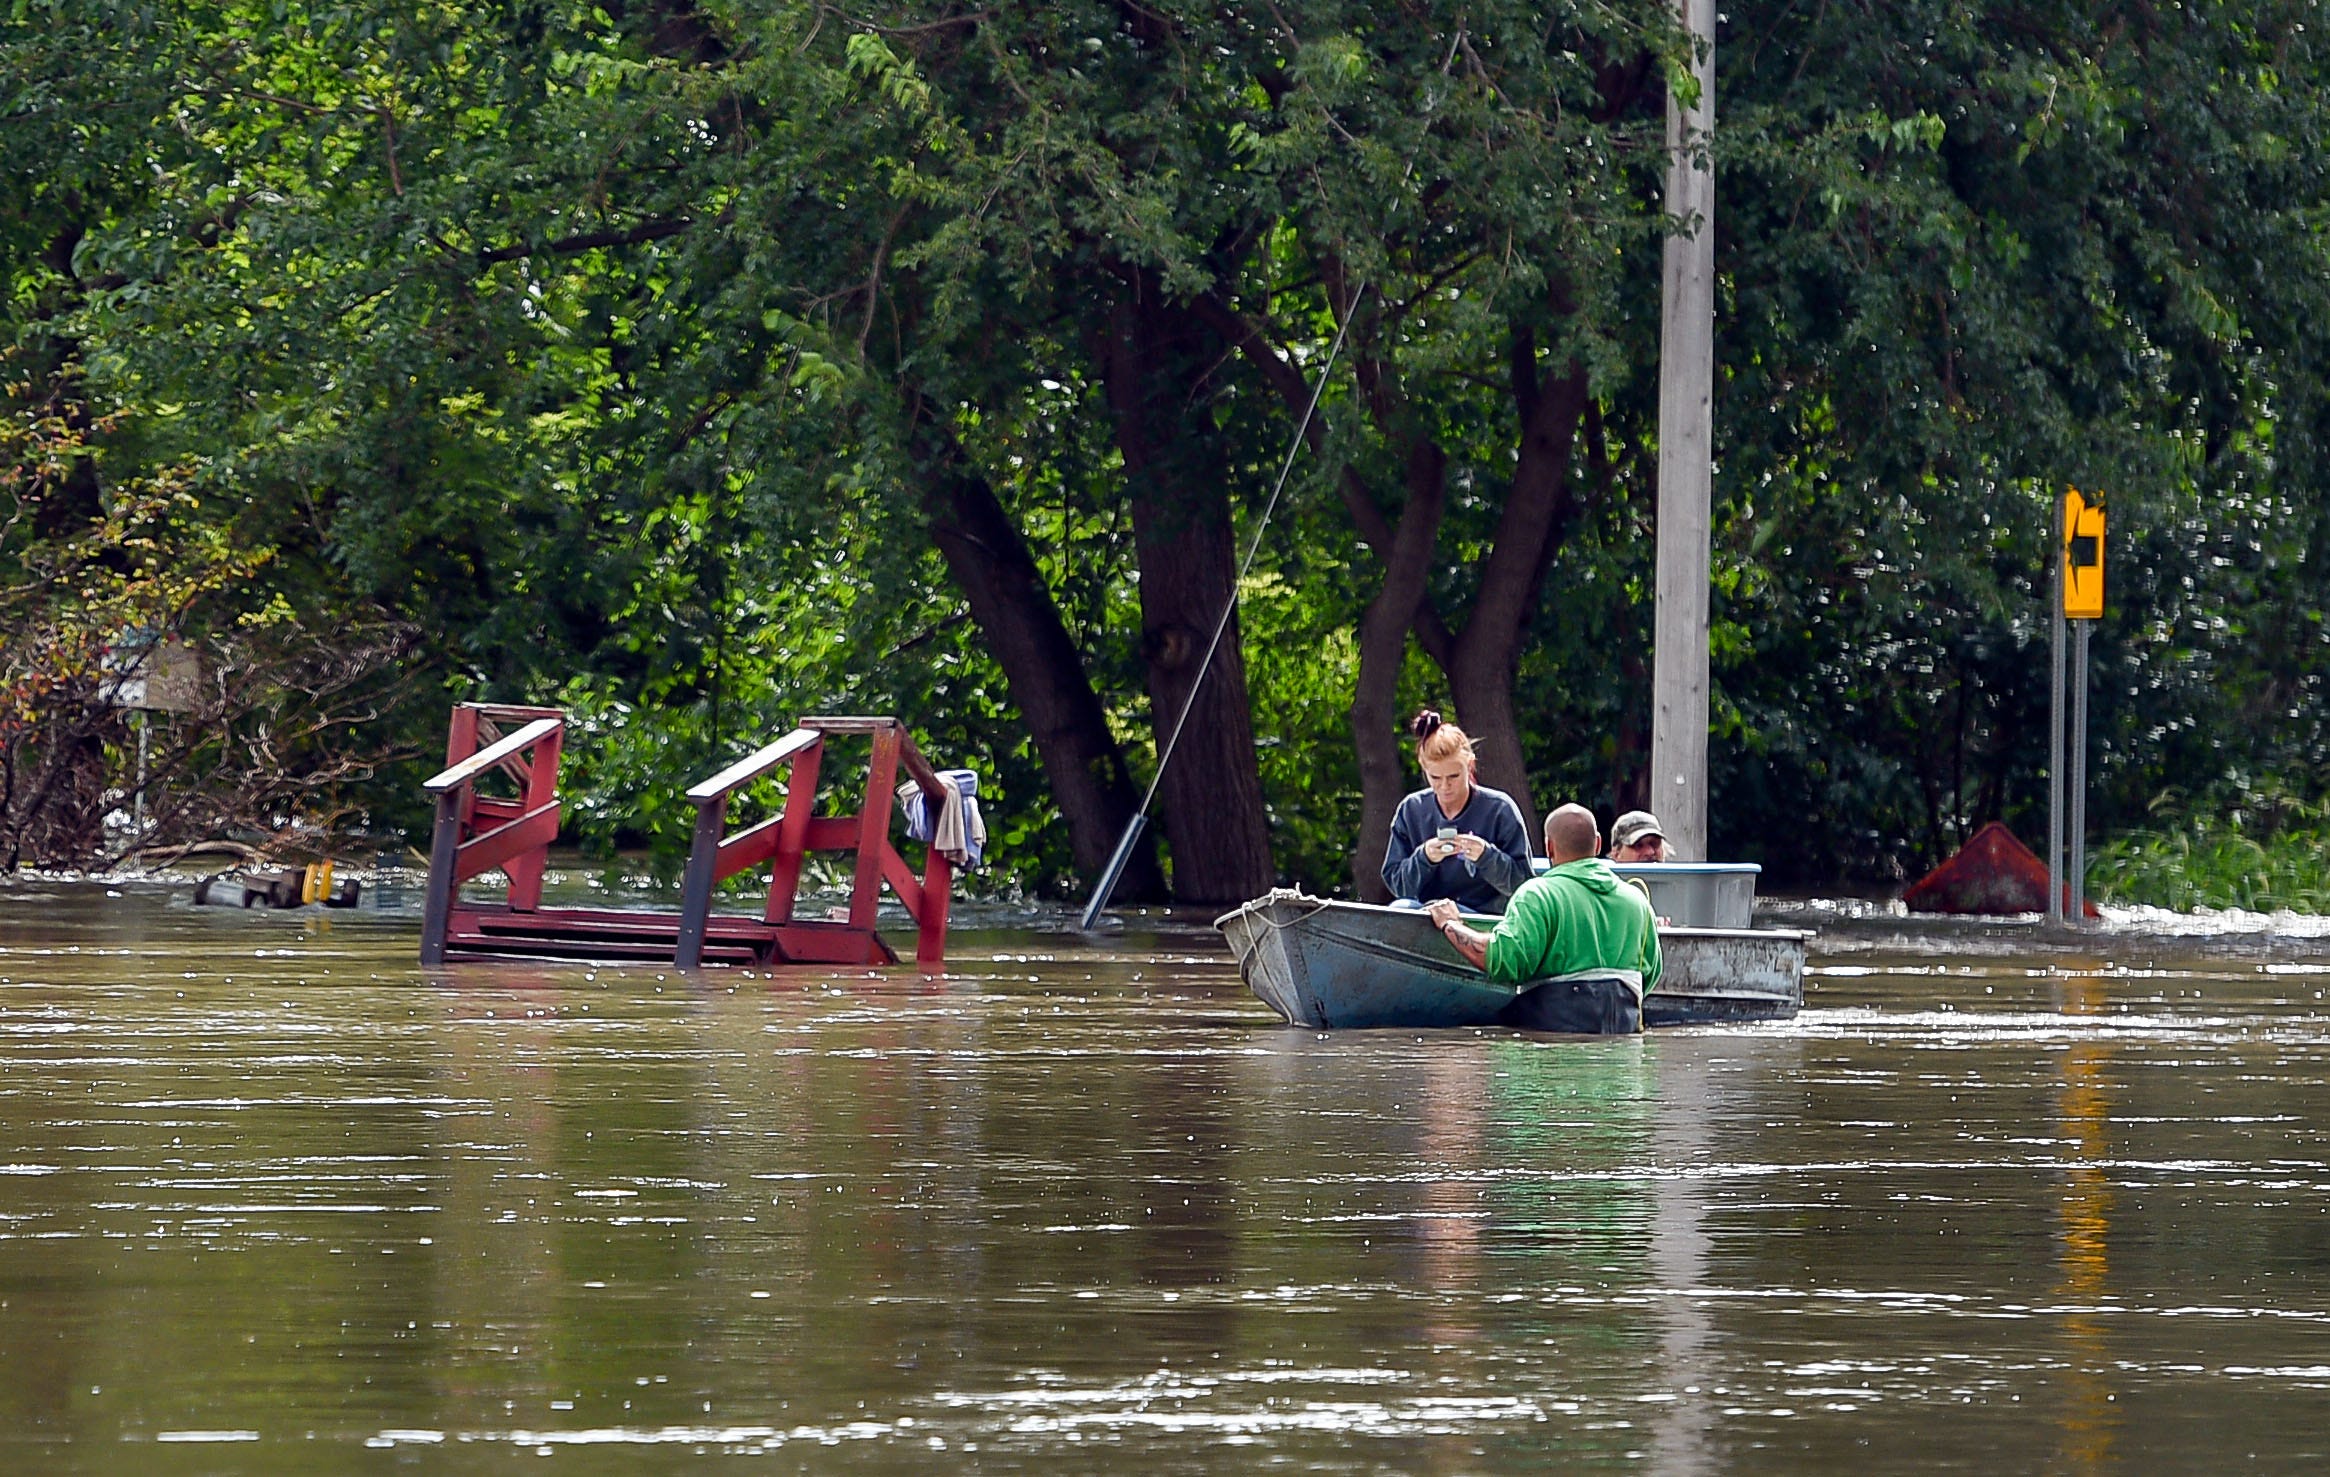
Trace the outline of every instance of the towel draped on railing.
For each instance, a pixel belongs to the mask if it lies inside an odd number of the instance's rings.
[[[977,804],[978,773],[967,769],[937,770],[938,776],[949,788],[934,811],[919,784],[911,781],[898,785],[896,793],[910,838],[934,845],[956,866],[981,864],[987,833]]]

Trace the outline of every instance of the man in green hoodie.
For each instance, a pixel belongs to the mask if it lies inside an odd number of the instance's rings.
[[[1551,869],[1515,890],[1492,934],[1466,927],[1455,905],[1444,898],[1427,911],[1458,953],[1493,978],[1505,982],[1547,981],[1517,997],[1511,1023],[1558,1030],[1629,1031],[1640,1029],[1640,996],[1658,983],[1662,964],[1655,917],[1642,891],[1624,884],[1607,862],[1600,860],[1601,835],[1590,810],[1570,803],[1549,814],[1543,830]],[[1606,982],[1614,980],[1629,988],[1613,989]]]

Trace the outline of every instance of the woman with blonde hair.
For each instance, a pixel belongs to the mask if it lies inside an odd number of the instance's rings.
[[[1428,787],[1405,797],[1395,814],[1381,875],[1397,906],[1417,906],[1445,897],[1470,914],[1501,914],[1506,900],[1532,874],[1530,845],[1521,812],[1508,794],[1476,783],[1477,760],[1471,739],[1429,707],[1419,712],[1409,726]]]

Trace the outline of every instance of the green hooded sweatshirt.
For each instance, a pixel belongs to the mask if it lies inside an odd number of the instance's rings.
[[[1657,985],[1662,965],[1654,915],[1643,891],[1622,881],[1606,861],[1596,857],[1559,864],[1514,891],[1487,947],[1485,970],[1489,978],[1516,983],[1549,977],[1599,971],[1638,974],[1645,992]]]

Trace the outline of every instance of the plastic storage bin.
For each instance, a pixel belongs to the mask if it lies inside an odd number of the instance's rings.
[[[1671,862],[1665,863],[1612,863],[1619,876],[1639,878],[1649,887],[1654,913],[1671,924],[1688,927],[1742,929],[1751,927],[1760,864]],[[1546,872],[1549,863],[1540,857],[1533,862],[1535,872]]]

